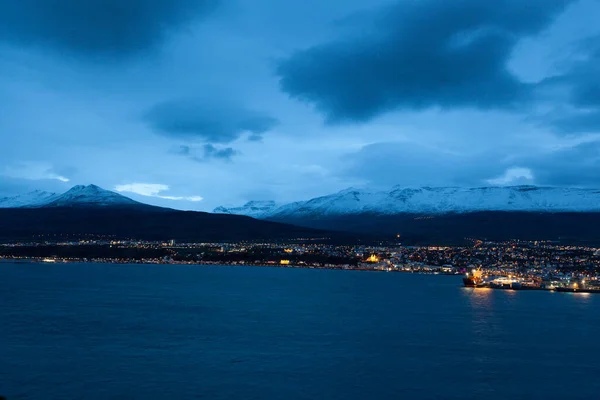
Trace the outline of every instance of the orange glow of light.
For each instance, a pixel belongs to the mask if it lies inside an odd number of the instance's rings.
[[[284,252],[287,253],[292,253],[293,251],[293,249],[284,249]]]
[[[379,262],[379,257],[376,256],[378,255],[373,254],[372,255],[368,257],[366,261],[369,262],[375,263]]]

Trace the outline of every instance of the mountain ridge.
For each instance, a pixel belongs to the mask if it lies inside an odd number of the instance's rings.
[[[520,186],[496,186],[471,188],[453,187],[432,187],[410,188],[395,186],[389,191],[370,191],[362,189],[349,188],[330,195],[322,196],[304,201],[293,202],[254,213],[253,217],[265,219],[276,219],[367,214],[381,215],[414,214],[436,215],[451,213],[463,213],[493,211],[518,212],[600,212],[600,189],[565,188],[522,185]],[[218,207],[214,212],[246,215],[246,206],[231,208]]]
[[[115,192],[103,189],[96,185],[91,184],[89,185],[76,185],[52,201],[43,205],[42,207],[74,207],[78,206],[93,207],[122,206],[149,206],[146,204],[138,202]]]
[[[134,200],[112,191],[104,189],[94,184],[89,185],[78,185],[74,186],[62,194],[52,193],[39,190],[35,190],[31,192],[16,196],[0,198],[0,208],[32,208],[55,207],[96,207],[127,206],[154,207]]]
[[[103,189],[95,185],[77,185],[60,195],[50,194],[39,194],[45,201],[22,204],[28,197],[23,195],[20,202],[11,201],[19,207],[0,207],[0,240],[8,241],[31,240],[42,237],[68,237],[72,238],[91,234],[110,237],[156,240],[174,239],[181,241],[278,240],[290,240],[309,237],[313,240],[345,239],[353,236],[283,223],[256,219],[247,216],[214,214],[195,211],[184,211],[153,206],[138,202],[114,192]]]
[[[13,196],[9,196],[0,198],[0,208],[10,208],[29,207],[40,206],[48,203],[52,201],[57,198],[60,194],[39,190],[35,190],[24,194]]]
[[[253,217],[259,217],[263,215],[267,214],[277,208],[278,204],[274,201],[258,201],[254,200],[246,203],[242,206],[229,208],[221,206],[214,209],[213,213],[227,214],[242,215]]]

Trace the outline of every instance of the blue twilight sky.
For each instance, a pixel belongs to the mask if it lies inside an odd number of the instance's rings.
[[[600,0],[306,0],[297,2],[273,0],[0,0],[0,196],[40,189],[62,192],[75,184],[93,183],[145,202],[177,208],[204,210],[256,200],[295,201],[333,192],[351,186],[362,187],[531,184],[588,187],[600,186]]]

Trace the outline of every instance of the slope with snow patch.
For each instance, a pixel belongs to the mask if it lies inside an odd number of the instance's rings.
[[[272,212],[277,208],[277,204],[273,201],[250,201],[240,207],[234,207],[230,208],[222,207],[218,207],[212,212],[222,214],[244,215],[256,218],[260,218],[265,215],[268,215]]]
[[[562,212],[600,212],[600,190],[593,189],[562,188],[526,186],[464,188],[454,187],[441,187],[405,188],[397,186],[388,191],[372,191],[350,188],[334,194],[289,204],[252,215],[256,217],[277,219],[311,217],[368,214],[390,215],[407,213],[412,214],[429,214],[464,213],[482,211]],[[234,209],[227,209],[233,213],[247,213],[245,207]]]
[[[25,194],[9,197],[4,197],[0,198],[0,208],[9,208],[32,207],[39,207],[47,204],[57,199],[59,195],[55,193],[52,193],[39,190],[36,190]]]
[[[144,205],[143,204],[117,193],[103,189],[95,185],[77,185],[72,188],[52,201],[44,205],[44,207],[96,207],[119,206]]]

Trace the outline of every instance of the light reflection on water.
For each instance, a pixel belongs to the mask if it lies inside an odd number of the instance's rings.
[[[477,347],[484,347],[489,345],[491,337],[496,333],[498,328],[495,323],[495,313],[494,302],[497,300],[493,289],[487,288],[464,288],[466,294],[471,308],[470,320],[472,335],[473,345]]]

